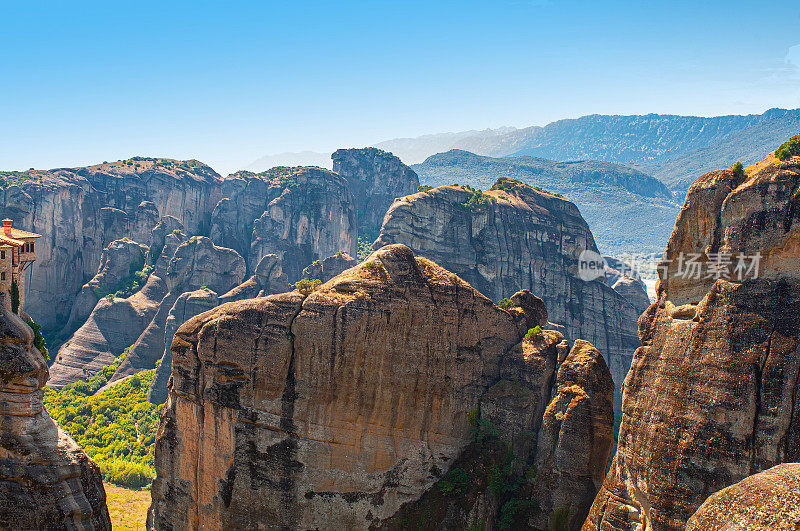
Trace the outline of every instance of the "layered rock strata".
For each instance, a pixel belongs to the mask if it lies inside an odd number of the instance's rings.
[[[659,298],[638,321],[642,346],[637,352],[625,383],[622,421],[617,452],[602,489],[594,503],[586,529],[683,529],[692,515],[709,495],[779,463],[800,461],[800,407],[797,390],[800,367],[800,329],[797,325],[800,303],[800,157],[782,163],[771,157],[740,175],[726,169],[703,175],[691,186],[660,268]],[[685,272],[691,261],[699,264],[699,274]],[[745,262],[745,269],[737,271],[740,259]]]
[[[177,229],[165,235],[153,270],[140,290],[126,298],[107,296],[98,301],[87,319],[60,349],[50,371],[51,377],[48,385],[60,387],[81,379],[86,379],[109,364],[127,348],[132,347],[113,377],[112,381],[145,369],[152,369],[164,352],[164,325],[171,307],[181,293],[198,289],[205,286],[223,293],[240,284],[245,276],[245,261],[233,250],[215,246],[208,237],[194,237],[188,238]],[[152,236],[155,245],[159,244],[161,229]]]
[[[542,486],[533,478],[524,482],[531,497],[538,491],[544,516],[520,512],[519,518],[549,520],[553,509],[570,499],[577,514],[586,511],[605,470],[611,446],[613,386],[602,356],[589,344],[580,342],[571,350],[558,332],[548,331],[522,340],[528,329],[548,322],[543,302],[526,291],[513,296],[508,310],[502,310],[455,275],[400,244],[376,250],[363,264],[348,270],[308,294],[292,292],[226,304],[190,319],[177,330],[172,345],[172,381],[156,445],[156,477],[148,522],[155,529],[278,526],[295,529],[324,528],[364,529],[388,524],[402,506],[441,490],[434,486],[476,441],[476,426],[513,447],[512,466],[523,470],[535,464],[541,469]],[[500,505],[477,502],[474,512],[493,522]],[[520,393],[524,402],[514,401],[512,393]],[[488,428],[495,422],[503,433]]]
[[[34,333],[19,317],[0,306],[0,529],[111,529],[100,469],[49,416],[42,403],[43,389],[48,371],[44,358],[33,345]]]
[[[621,388],[635,349],[640,345],[636,332],[636,322],[640,312],[625,297],[604,283],[603,277],[593,281],[582,280],[578,274],[579,259],[583,251],[598,252],[592,234],[575,205],[562,198],[542,192],[511,178],[500,178],[490,191],[482,192],[456,186],[443,186],[394,201],[387,213],[373,249],[392,243],[402,243],[460,276],[485,295],[497,301],[521,289],[528,289],[542,297],[546,304],[550,321],[562,327],[570,340],[581,338],[593,343],[605,356],[617,389]],[[617,394],[615,409],[621,407],[621,398]]]

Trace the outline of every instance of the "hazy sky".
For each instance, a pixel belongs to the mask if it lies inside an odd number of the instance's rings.
[[[488,2],[377,1],[365,2],[175,2],[29,2],[0,0],[0,170],[82,165],[137,155],[197,158],[224,172],[247,165],[259,156],[281,152],[361,146],[396,137],[510,125],[521,127],[592,113],[611,114],[667,113],[705,115],[760,113],[771,107],[800,108],[800,3],[789,1],[604,2],[499,0]]]

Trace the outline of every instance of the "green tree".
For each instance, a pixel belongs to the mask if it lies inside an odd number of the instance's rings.
[[[14,314],[18,313],[20,301],[20,295],[18,286],[16,281],[12,279],[11,285],[9,290],[9,294],[11,299],[12,311]]]

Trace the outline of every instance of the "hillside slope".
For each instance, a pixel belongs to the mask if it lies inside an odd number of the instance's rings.
[[[590,159],[643,166],[644,171],[657,177],[675,190],[685,191],[696,175],[721,167],[728,167],[738,160],[748,164],[756,162],[783,140],[800,132],[800,110],[771,109],[759,115],[734,115],[711,117],[648,114],[627,116],[611,115],[592,115],[556,121],[543,127],[511,128],[422,136],[415,139],[403,138],[377,143],[377,147],[392,152],[408,164],[420,163],[428,156],[450,149],[458,149],[495,157],[528,155],[556,160],[577,160]]]
[[[590,161],[560,163],[533,157],[493,158],[459,150],[452,150],[429,157],[424,163],[413,166],[422,184],[433,186],[455,184],[465,184],[477,189],[489,189],[498,177],[506,176],[563,195],[577,205],[590,227],[599,248],[604,252],[611,254],[636,252],[649,253],[661,251],[669,238],[679,206],[668,189],[659,181],[639,171],[618,164]]]

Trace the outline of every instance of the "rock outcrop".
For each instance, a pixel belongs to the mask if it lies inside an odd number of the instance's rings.
[[[369,147],[361,149],[340,149],[332,154],[333,170],[346,179],[358,206],[358,226],[361,233],[374,234],[380,227],[387,211],[394,199],[418,192],[419,180],[417,174],[392,154],[376,148]]]
[[[766,529],[780,531],[792,531],[800,528],[800,463],[778,465],[768,470],[749,477],[716,493],[706,500],[690,519],[687,525],[687,531],[745,531],[757,529]]]
[[[17,226],[43,234],[36,245],[37,260],[27,284],[26,310],[40,324],[51,330],[59,330],[68,319],[76,294],[97,273],[102,251],[113,241],[126,236],[138,241],[139,236],[147,233],[159,216],[171,215],[181,221],[193,235],[207,232],[210,213],[221,197],[220,177],[210,168],[196,161],[177,161],[166,159],[135,158],[83,168],[59,169],[48,171],[0,172],[3,197],[0,203],[0,215],[14,219]]]
[[[240,284],[245,274],[244,260],[234,250],[215,246],[208,237],[186,237],[182,232],[175,230],[166,234],[153,270],[140,290],[126,298],[112,296],[101,299],[95,306],[86,322],[73,334],[60,350],[50,370],[51,378],[48,384],[58,388],[81,379],[86,379],[109,364],[127,348],[132,347],[113,377],[112,382],[144,369],[152,369],[163,354],[164,326],[170,309],[181,293],[198,289],[205,286],[223,293]],[[163,226],[150,238],[159,243]]]
[[[112,529],[99,468],[49,416],[42,403],[43,389],[48,371],[45,359],[33,345],[34,333],[19,317],[0,306],[0,529]]]
[[[284,271],[291,281],[299,279],[303,268],[315,261],[342,251],[355,255],[357,244],[356,204],[346,180],[332,171],[311,167],[289,168],[279,167],[259,174],[243,171],[227,177],[223,185],[224,199],[215,207],[212,217],[211,238],[220,245],[235,249],[246,258],[249,271],[253,271],[264,255],[275,254],[281,258]]]
[[[148,393],[148,400],[156,405],[166,402],[168,382],[172,369],[171,345],[175,333],[179,326],[191,318],[224,303],[265,296],[290,291],[286,276],[282,271],[281,260],[275,255],[266,255],[260,262],[254,275],[229,291],[220,295],[207,287],[194,291],[185,292],[178,296],[168,313],[163,327],[164,337],[156,336],[153,343],[162,347],[162,355]]]
[[[346,270],[358,264],[358,261],[353,258],[347,253],[341,252],[336,254],[314,262],[308,266],[303,271],[303,278],[309,280],[318,279],[323,283],[337,276]]]
[[[800,405],[797,390],[800,367],[800,281],[800,157],[782,163],[771,157],[741,175],[726,169],[703,175],[691,186],[660,268],[659,298],[638,321],[642,347],[638,349],[624,387],[623,415],[616,456],[587,523],[586,529],[682,529],[708,495],[782,462],[800,461]]]
[[[110,243],[102,252],[97,274],[87,283],[83,286],[77,296],[70,312],[69,318],[61,333],[62,337],[68,337],[86,321],[100,299],[107,294],[113,294],[124,280],[143,268],[148,250],[147,246],[125,237]]]
[[[640,315],[650,306],[651,302],[647,292],[647,288],[637,272],[628,264],[611,256],[603,255],[603,258],[606,264],[605,271],[606,283],[628,300],[634,307]]]
[[[590,344],[579,341],[571,351],[559,332],[549,331],[523,339],[529,329],[548,322],[543,302],[525,290],[512,297],[507,311],[501,309],[456,276],[400,244],[379,249],[366,260],[307,294],[292,292],[225,304],[190,319],[177,330],[172,345],[172,381],[156,443],[156,469],[148,522],[154,529],[279,526],[292,529],[392,527],[392,517],[405,507],[440,495],[453,463],[484,468],[482,493],[459,521],[494,521],[501,506],[487,487],[490,476],[510,477],[537,464],[540,474],[523,479],[525,495],[536,496],[515,517],[546,522],[554,517],[549,512],[569,500],[576,514],[585,513],[604,472],[611,448],[613,386],[602,356]],[[498,471],[489,467],[486,454],[474,451],[489,440],[498,440]],[[496,497],[509,499],[501,487]]]
[[[562,198],[542,192],[511,178],[500,178],[490,191],[482,192],[455,186],[444,186],[397,200],[389,209],[374,248],[393,243],[403,243],[463,278],[482,293],[496,301],[508,297],[518,290],[527,289],[542,297],[546,304],[550,321],[563,326],[569,340],[584,339],[597,346],[606,358],[617,389],[621,388],[634,351],[639,345],[635,324],[640,312],[624,297],[600,280],[587,282],[577,276],[578,258],[584,250],[597,251],[591,232],[574,204]],[[617,395],[614,408],[619,409],[622,399]]]

